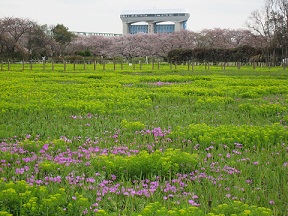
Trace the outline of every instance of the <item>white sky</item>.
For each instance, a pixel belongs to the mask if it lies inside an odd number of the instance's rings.
[[[264,4],[265,0],[176,0],[170,1],[166,0],[0,0],[0,18],[8,16],[26,18],[35,21],[39,24],[46,24],[50,25],[63,24],[72,31],[94,32],[107,33],[122,33],[122,23],[120,17],[121,12],[125,10],[154,9],[185,9],[190,13],[190,17],[187,23],[187,29],[193,31],[201,31],[202,29],[225,28],[234,29],[245,28],[245,22],[248,18],[251,12],[257,9],[261,9]]]

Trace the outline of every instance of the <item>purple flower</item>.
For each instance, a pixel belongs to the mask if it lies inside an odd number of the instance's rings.
[[[188,203],[194,206],[198,206],[197,207],[201,205],[197,203],[193,200],[188,200]]]
[[[115,177],[117,176],[112,174],[111,177],[112,180],[115,181],[117,177]]]
[[[246,181],[247,184],[251,184],[252,182],[252,180],[248,179]]]
[[[95,183],[95,179],[91,177],[90,178],[86,178],[86,182],[90,183],[88,182],[92,183]]]
[[[276,203],[272,200],[270,200],[269,203],[270,205],[274,205]]]
[[[152,132],[155,138],[156,137],[163,137],[164,135],[164,134],[161,128],[159,126],[158,128],[154,128],[152,131]]]
[[[242,144],[238,143],[233,143],[235,144],[235,148],[240,148],[240,149],[244,146]]]
[[[16,168],[15,173],[16,174],[23,174],[25,172],[24,168]]]
[[[96,207],[100,204],[97,203],[92,204],[93,207]]]

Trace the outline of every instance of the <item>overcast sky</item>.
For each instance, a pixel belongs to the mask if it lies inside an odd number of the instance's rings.
[[[234,29],[245,28],[245,22],[248,18],[251,12],[257,9],[261,9],[264,4],[265,0],[175,0],[171,1],[165,0],[0,0],[0,18],[8,16],[26,18],[35,21],[39,24],[46,24],[50,25],[63,24],[72,31],[94,32],[105,33],[122,33],[122,23],[120,17],[121,12],[126,10],[153,9],[185,9],[190,13],[190,17],[187,23],[187,29],[193,31],[201,31],[202,29],[225,28]]]

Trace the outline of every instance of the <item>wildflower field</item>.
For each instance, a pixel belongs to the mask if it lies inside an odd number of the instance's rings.
[[[105,70],[99,67],[95,71],[90,64],[85,69],[68,64],[64,71],[62,67],[56,65],[53,72],[47,63],[45,71],[41,66],[33,66],[33,70],[28,70],[19,65],[13,64],[9,72],[3,66],[0,77],[0,215],[42,215],[193,215],[197,216],[206,215],[276,215],[283,216],[288,214],[288,72],[279,67],[271,68],[228,67],[224,71],[221,67],[211,66],[209,70],[199,65],[188,71],[185,65],[172,69],[167,65],[158,70],[153,70],[148,66],[119,69],[107,64]]]

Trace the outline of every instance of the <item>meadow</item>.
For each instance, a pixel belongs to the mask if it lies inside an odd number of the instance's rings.
[[[8,72],[6,65],[1,65],[0,78],[0,209],[0,215],[183,215],[258,215],[288,215],[288,72],[279,67],[258,67],[254,69],[250,66],[222,68],[218,66],[197,66],[188,70],[187,65],[170,66],[162,64],[159,69],[150,65],[116,67],[112,64],[106,64],[105,69],[99,64],[94,71],[93,64],[79,65],[67,64],[65,69],[59,64],[43,66],[34,64],[32,71],[29,65],[11,64]]]

